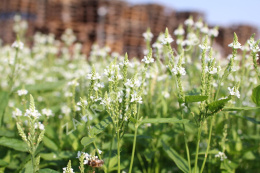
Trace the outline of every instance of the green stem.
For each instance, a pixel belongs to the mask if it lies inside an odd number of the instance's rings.
[[[194,171],[197,172],[197,166],[198,160],[199,146],[201,134],[201,124],[198,129],[198,135],[197,133],[198,136],[196,150],[195,163],[195,167]]]
[[[185,133],[186,129],[185,131],[185,126],[183,123],[183,127],[184,139],[185,145],[187,156],[189,168],[189,173],[191,173],[191,169],[190,156],[188,144],[186,137],[186,131]]]
[[[213,122],[213,118],[211,118],[210,121],[210,129],[208,139],[208,143],[206,151],[204,160],[201,168],[200,173],[202,173],[207,159],[208,154],[210,147],[212,132]]]
[[[114,129],[112,133],[113,135],[112,136],[112,140],[110,144],[109,155],[107,165],[107,172],[109,173],[109,164],[112,152],[112,148],[114,139]]]
[[[133,145],[132,152],[131,161],[129,169],[129,173],[133,172],[132,171],[132,169],[134,158],[135,153],[136,141],[137,133],[138,125],[135,125],[135,131]]]
[[[117,133],[117,151],[118,165],[118,173],[120,173],[120,135],[118,130]]]

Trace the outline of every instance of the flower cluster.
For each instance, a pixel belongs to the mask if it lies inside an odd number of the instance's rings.
[[[219,153],[215,155],[216,158],[220,158],[221,162],[222,161],[225,159],[227,159],[227,155],[226,157],[225,153],[221,152],[217,152]]]
[[[180,74],[181,75],[186,75],[186,71],[185,68],[176,66],[170,71],[176,75]]]
[[[230,95],[233,95],[239,98],[240,98],[240,94],[239,90],[235,87],[232,88],[228,87],[228,89],[230,93]]]

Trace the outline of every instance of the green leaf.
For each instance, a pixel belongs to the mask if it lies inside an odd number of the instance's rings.
[[[4,117],[3,118],[5,111],[5,109],[8,103],[9,97],[9,96],[8,92],[2,91],[0,94],[0,128],[2,125],[3,119]]]
[[[260,109],[260,107],[225,107],[224,106],[223,111],[238,111],[253,110]]]
[[[164,151],[168,154],[169,157],[173,160],[180,170],[181,170],[186,173],[190,172],[189,171],[189,169],[188,162],[173,149],[166,145],[164,141],[162,141]]]
[[[49,82],[41,83],[33,85],[25,85],[24,88],[30,92],[33,91],[50,91],[57,90],[59,88],[63,87],[64,85],[67,81],[63,80],[61,81],[53,82]],[[21,86],[17,88],[16,87],[15,91],[23,88],[23,86]]]
[[[11,137],[15,137],[15,132],[14,131],[10,131],[5,129],[0,129],[0,136]]]
[[[189,122],[189,120],[187,119],[182,119],[182,120],[175,118],[151,118],[149,119],[144,119],[139,123],[184,123],[184,124]]]
[[[194,95],[189,95],[185,96],[185,102],[187,103],[196,102],[200,102],[205,100],[209,97],[208,96]]]
[[[90,144],[95,141],[95,138],[85,137],[83,137],[81,141],[81,144],[85,146],[89,145]]]
[[[104,131],[107,126],[112,123],[112,121],[111,117],[107,117],[107,118],[103,120],[98,124],[94,126],[91,130],[91,136],[95,136],[100,133]]]
[[[0,167],[4,167],[8,165],[8,163],[3,160],[0,159]]]
[[[216,112],[224,108],[225,104],[230,100],[231,100],[231,96],[230,96],[227,98],[215,101],[209,104],[208,104],[207,108],[212,112]]]
[[[41,169],[40,168],[39,173],[59,173],[59,172],[52,169],[46,168],[45,169]]]
[[[3,137],[1,138],[0,139],[0,146],[2,146],[6,147],[11,148],[18,151],[26,152],[28,151],[27,146],[27,145],[24,141],[12,138]]]
[[[54,142],[46,136],[44,136],[43,141],[44,145],[48,148],[54,151],[57,151],[58,150],[58,146],[54,143],[56,142]]]
[[[75,152],[67,151],[57,151],[59,152],[45,153],[40,153],[40,157],[45,160],[49,161],[58,160],[64,160],[62,159],[68,160],[69,158],[76,157],[75,154]]]
[[[248,117],[243,115],[235,114],[229,114],[235,116],[236,116],[236,117],[245,119],[255,124],[260,124],[260,121],[259,121],[254,118]]]
[[[252,96],[251,97],[253,102],[258,106],[260,106],[260,85],[258,86],[252,90]]]

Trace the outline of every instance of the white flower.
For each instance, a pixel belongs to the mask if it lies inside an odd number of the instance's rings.
[[[146,56],[144,56],[144,59],[143,57],[142,62],[145,62],[147,64],[153,63],[154,61],[154,59],[152,58],[150,58]]]
[[[208,46],[205,46],[201,44],[198,46],[203,50],[208,50],[212,47]]]
[[[201,32],[205,34],[208,34],[209,30],[207,26],[205,26],[201,28]]]
[[[102,151],[98,149],[98,153],[101,154],[102,152]]]
[[[219,33],[219,31],[215,28],[211,29],[210,29],[208,33],[209,35],[209,36],[213,37],[217,37]]]
[[[192,26],[194,23],[193,19],[191,18],[187,19],[184,21],[184,23],[185,25]]]
[[[64,168],[63,169],[63,173],[74,173],[73,168],[70,168],[70,169],[66,167]]]
[[[87,75],[87,79],[96,80],[101,79],[101,76],[97,73],[93,74],[91,73]]]
[[[171,71],[172,72],[176,75],[178,74],[182,75],[186,75],[186,73],[185,68],[181,67],[179,67],[175,66]]]
[[[157,49],[160,50],[161,50],[163,46],[161,46],[163,45],[157,42],[155,42],[152,46],[152,47]]]
[[[53,113],[51,109],[47,109],[46,108],[42,109],[42,114],[48,116],[46,117],[53,116]]]
[[[212,74],[216,74],[218,71],[218,69],[216,68],[211,69],[213,70],[208,71],[208,73]]]
[[[165,98],[169,98],[170,96],[169,92],[165,91],[163,91],[162,94],[164,97]]]
[[[133,94],[131,94],[131,101],[129,102],[138,102],[138,103],[142,104],[142,97],[141,96],[137,96],[137,94],[135,93]]]
[[[238,88],[237,90],[234,86],[233,88],[228,87],[228,89],[230,93],[230,95],[233,95],[238,97],[239,98],[240,98],[240,94],[238,90]]]
[[[226,153],[220,152],[214,156],[220,158],[221,161],[224,161],[222,160],[227,159],[227,156],[224,154]]]
[[[241,44],[238,42],[234,43],[230,43],[228,46],[233,48],[236,49],[240,49],[241,48]]]
[[[67,83],[68,86],[78,86],[79,84],[80,83],[76,82],[76,80],[74,80]]]
[[[195,28],[198,28],[199,29],[203,27],[203,23],[201,21],[197,21],[195,24]]]
[[[163,41],[162,39],[162,44],[163,44],[166,45],[164,44],[169,44],[173,42],[174,41],[172,37],[169,35],[167,36],[169,37],[164,37]]]
[[[184,35],[185,32],[183,28],[179,28],[174,31],[174,35]]]
[[[44,130],[45,129],[44,125],[40,122],[34,124],[34,128],[37,129]]]
[[[30,111],[32,110],[27,109],[25,115],[23,116],[29,116],[34,118],[38,118],[42,115],[37,111],[39,110]]]
[[[152,37],[153,39],[153,34],[150,32],[146,32],[142,34],[144,35],[142,36],[146,39],[144,40],[151,41]]]
[[[22,50],[24,48],[24,44],[20,41],[15,41],[12,45],[13,48],[16,48]]]
[[[25,95],[29,92],[27,90],[23,89],[19,90],[17,92],[19,96]]]
[[[20,109],[16,108],[15,109],[12,113],[12,117],[15,118],[18,116],[22,116],[22,111]]]

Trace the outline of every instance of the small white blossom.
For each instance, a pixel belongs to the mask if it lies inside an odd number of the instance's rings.
[[[176,76],[177,74],[186,75],[186,73],[185,68],[181,67],[178,67],[176,66],[170,71],[173,72]]]
[[[44,125],[40,122],[38,122],[34,124],[34,128],[37,129],[44,130],[45,129]]]
[[[198,46],[203,50],[208,50],[212,47],[209,46],[206,46],[201,44]]]
[[[230,43],[228,46],[233,48],[236,49],[240,49],[241,48],[241,44],[238,42],[234,43]]]
[[[192,26],[194,23],[194,22],[192,18],[188,18],[190,19],[186,19],[184,22],[184,24],[188,26]]]
[[[38,118],[42,115],[37,111],[39,110],[30,111],[32,110],[27,109],[25,115],[23,116],[27,116],[35,118]]]
[[[16,108],[15,109],[12,113],[12,117],[15,118],[19,116],[22,116],[22,111],[20,109]]]
[[[42,114],[48,116],[46,117],[53,116],[53,113],[51,109],[47,109],[46,108],[42,109]]]
[[[102,154],[102,151],[98,149],[98,153],[101,154]]]
[[[13,48],[16,48],[22,50],[24,48],[24,44],[20,41],[15,41],[12,45]]]
[[[137,102],[141,104],[142,104],[142,97],[137,95],[136,93],[132,94],[131,95],[131,101],[129,102]]]
[[[230,93],[230,95],[233,95],[238,97],[239,99],[240,97],[240,95],[239,90],[234,87],[232,88],[228,87],[228,89]]]
[[[169,35],[167,36],[169,37],[164,37],[163,41],[162,39],[162,44],[164,44],[164,45],[172,43],[174,41],[172,37]]]
[[[87,79],[96,80],[101,79],[101,76],[97,73],[93,74],[91,73],[87,75]]]
[[[153,37],[153,34],[150,32],[147,32],[143,33],[143,37],[146,39],[144,40],[151,41]]]
[[[183,28],[179,28],[174,31],[174,35],[184,35],[185,32]]]
[[[197,21],[194,25],[196,29],[197,28],[199,29],[203,27],[203,23],[201,21]]]
[[[154,59],[146,56],[144,56],[144,59],[143,57],[142,62],[146,62],[144,63],[149,64],[154,62]]]
[[[208,33],[209,35],[209,36],[213,37],[217,37],[219,33],[219,31],[215,28],[211,29],[210,29]]]
[[[74,173],[73,168],[70,168],[70,169],[66,167],[64,168],[63,169],[63,173]]]
[[[17,92],[19,96],[25,95],[28,94],[28,91],[24,89],[20,89],[22,90],[18,90]]]
[[[224,154],[226,153],[220,152],[219,153],[215,155],[215,157],[220,158],[221,161],[224,161],[222,160],[227,159],[227,156]]]

